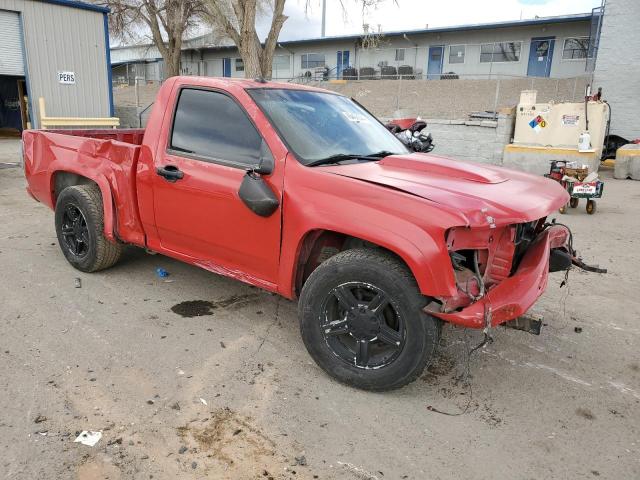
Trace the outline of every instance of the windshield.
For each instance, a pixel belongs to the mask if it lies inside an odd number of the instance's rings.
[[[364,109],[348,98],[335,94],[300,90],[278,89],[252,89],[247,91],[271,121],[289,147],[304,165],[321,164],[323,159],[340,159],[348,156],[359,157],[381,157],[386,155],[407,153],[407,150],[400,141]]]

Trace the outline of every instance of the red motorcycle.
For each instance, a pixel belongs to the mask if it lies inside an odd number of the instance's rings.
[[[432,151],[435,146],[431,134],[425,131],[427,123],[417,118],[405,118],[393,120],[385,125],[400,141],[413,151],[427,153]]]

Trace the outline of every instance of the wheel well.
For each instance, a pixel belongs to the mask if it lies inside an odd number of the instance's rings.
[[[295,279],[295,292],[296,296],[300,294],[303,286],[309,276],[318,266],[331,257],[345,250],[356,248],[365,248],[378,249],[389,253],[406,265],[405,261],[393,251],[372,242],[356,237],[333,231],[325,230],[314,230],[306,235],[303,241],[300,249],[296,266]]]
[[[54,176],[52,181],[53,193],[53,200],[52,204],[55,206],[59,194],[66,188],[70,186],[96,184],[96,182],[84,176],[74,173],[62,171],[54,172]]]

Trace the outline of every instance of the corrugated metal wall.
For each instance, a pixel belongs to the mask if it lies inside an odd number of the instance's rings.
[[[9,75],[20,76],[24,75],[22,46],[19,14],[12,12],[0,10],[0,74],[5,75]]]
[[[21,12],[30,88],[33,118],[39,118],[37,98],[41,96],[45,98],[48,116],[105,117],[110,116],[110,86],[108,82],[103,13],[30,0],[0,0],[0,9]],[[57,77],[58,71],[71,71],[75,73],[76,85],[59,84]]]

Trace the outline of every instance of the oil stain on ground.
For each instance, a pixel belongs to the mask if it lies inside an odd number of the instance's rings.
[[[199,300],[192,300],[179,303],[171,307],[171,311],[186,318],[190,318],[200,316],[213,315],[213,310],[220,308],[240,307],[257,299],[261,296],[257,294],[245,294],[241,295],[233,295],[214,302]]]
[[[171,307],[171,311],[185,318],[190,318],[199,316],[212,315],[213,311],[216,307],[212,302],[201,300],[192,300],[190,301],[185,301],[177,304]]]

